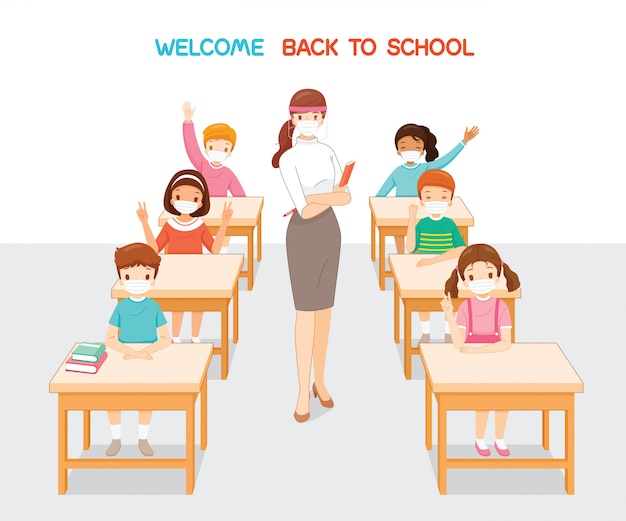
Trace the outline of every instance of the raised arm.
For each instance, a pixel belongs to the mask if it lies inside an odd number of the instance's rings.
[[[443,168],[453,161],[464,148],[468,142],[475,138],[478,135],[479,131],[478,127],[474,126],[469,130],[465,129],[463,140],[458,144],[449,152],[443,156],[438,158],[431,162],[427,162],[427,170],[438,169]]]
[[[203,158],[195,133],[194,125],[192,119],[195,109],[192,109],[190,102],[186,101],[183,105],[183,111],[185,119],[183,123],[183,136],[185,148],[189,159],[196,170],[201,171]]]
[[[229,223],[231,219],[233,214],[233,210],[231,208],[233,202],[229,202],[227,206],[225,201],[223,212],[221,218],[221,223],[211,248],[211,253],[219,253],[222,247],[227,229]]]
[[[151,247],[158,253],[159,251],[156,240],[150,227],[148,223],[148,215],[145,201],[142,206],[140,202],[138,203],[139,207],[137,213],[139,219],[142,225],[145,237],[146,243]]]

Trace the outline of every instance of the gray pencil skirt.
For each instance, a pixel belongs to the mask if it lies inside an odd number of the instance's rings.
[[[286,249],[295,310],[311,311],[329,308],[334,305],[334,299],[340,253],[341,235],[338,223],[333,208],[329,208],[311,219],[304,219],[297,213],[292,214],[286,233]]]

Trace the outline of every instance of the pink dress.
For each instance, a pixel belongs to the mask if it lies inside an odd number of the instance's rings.
[[[183,135],[185,147],[188,157],[195,169],[201,173],[206,180],[210,196],[221,197],[227,197],[229,190],[231,195],[237,197],[242,197],[246,195],[239,181],[233,172],[227,167],[223,165],[216,167],[205,158],[200,149],[195,134],[194,125],[192,121],[183,121]]]
[[[499,299],[491,297],[484,299],[473,297],[466,300],[460,305],[456,318],[458,326],[466,329],[466,335],[465,342],[470,343],[494,343],[501,340],[501,329],[512,327],[511,319],[509,310],[506,304]]]

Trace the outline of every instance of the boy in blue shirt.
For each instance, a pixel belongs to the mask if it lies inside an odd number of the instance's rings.
[[[134,243],[116,249],[115,262],[120,281],[131,296],[121,301],[116,305],[110,320],[105,342],[108,348],[124,353],[124,359],[140,358],[147,361],[152,360],[152,354],[170,345],[171,340],[164,315],[157,302],[144,295],[154,283],[161,260],[160,256],[147,244]],[[106,456],[115,456],[121,448],[121,411],[107,411],[112,434],[112,441],[106,452]],[[143,455],[152,457],[153,451],[147,440],[152,411],[139,411],[139,437],[138,446]],[[142,349],[136,350],[128,346],[127,343],[140,343],[147,344]]]

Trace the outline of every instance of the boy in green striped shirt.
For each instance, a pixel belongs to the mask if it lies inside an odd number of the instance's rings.
[[[442,215],[452,203],[456,183],[450,174],[442,170],[431,170],[425,172],[418,180],[417,189],[421,204],[430,215],[417,221],[418,205],[409,205],[409,221],[407,229],[406,251],[422,254],[435,254],[436,257],[421,259],[416,266],[424,266],[459,257],[466,245],[454,221]],[[420,342],[430,342],[430,312],[419,312],[422,331]],[[451,338],[448,324],[445,321],[445,342],[451,342]]]

